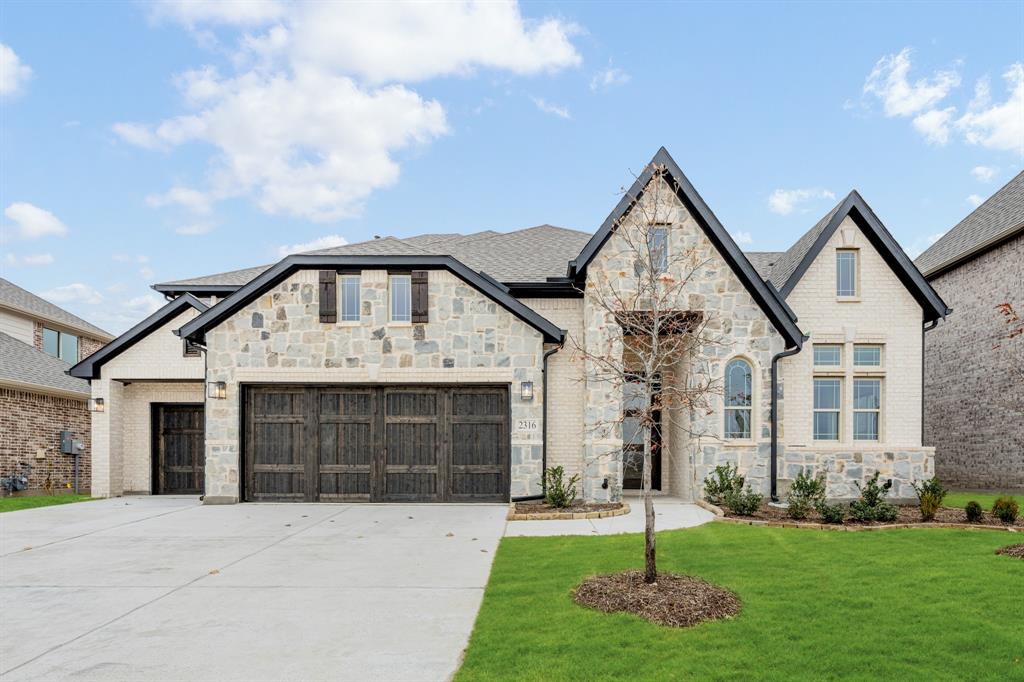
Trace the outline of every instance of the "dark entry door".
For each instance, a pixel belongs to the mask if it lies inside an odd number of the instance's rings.
[[[643,384],[638,379],[626,382],[623,386],[623,419],[622,428],[623,450],[623,488],[628,489],[642,489],[642,483],[644,442],[641,415],[647,413],[643,406]],[[652,414],[653,420],[650,433],[651,453],[651,488],[657,490],[661,489],[662,430],[660,410],[654,410]],[[651,388],[658,389],[658,384],[654,383]]]
[[[245,480],[247,500],[308,501],[506,501],[508,494],[509,423],[507,386],[332,386],[252,386],[246,392]]]
[[[202,404],[155,404],[152,408],[154,463],[153,494],[203,494],[205,450],[204,445],[204,408]]]

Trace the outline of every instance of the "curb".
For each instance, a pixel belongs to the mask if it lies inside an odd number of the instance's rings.
[[[625,515],[630,512],[630,506],[623,502],[621,507],[617,509],[588,512],[556,512],[534,513],[515,513],[514,502],[506,518],[509,521],[562,520],[594,519],[615,517]]]
[[[719,507],[703,499],[699,499],[694,503],[698,506],[712,513],[719,518],[725,518],[725,512]]]

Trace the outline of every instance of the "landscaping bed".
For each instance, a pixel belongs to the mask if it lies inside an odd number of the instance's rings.
[[[541,500],[536,501],[513,502],[507,520],[558,520],[603,518],[622,515],[629,513],[630,509],[629,505],[623,502],[607,503],[588,503],[578,500],[565,507],[556,507]]]
[[[1013,557],[1020,559],[1024,559],[1024,544],[1017,544],[1008,546],[997,549],[995,554]]]
[[[923,521],[917,505],[897,506],[898,518],[890,522],[861,522],[848,517],[840,524],[831,524],[850,527],[865,526],[915,525],[924,527],[949,524],[968,524],[964,510],[945,507],[938,510],[933,521],[929,522]],[[735,514],[727,508],[723,509],[724,518],[745,521],[753,520],[783,523],[789,525],[805,524],[812,525],[827,525],[817,511],[812,509],[805,519],[797,520],[790,517],[784,508],[762,505],[757,511],[750,515]],[[1019,517],[1014,524],[1006,524],[993,516],[990,511],[985,511],[982,521],[970,525],[980,527],[1017,528],[1024,530],[1024,516]]]

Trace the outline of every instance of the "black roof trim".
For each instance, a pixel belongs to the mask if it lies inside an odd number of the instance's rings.
[[[198,310],[202,314],[210,307],[190,294],[186,293],[165,305],[104,347],[70,368],[67,372],[70,376],[91,380],[100,378],[100,367],[167,322],[188,307]]]
[[[307,255],[295,254],[286,257],[223,300],[184,325],[176,332],[180,337],[202,341],[206,330],[218,324],[265,290],[299,269],[331,268],[338,269],[353,266],[364,268],[378,268],[399,267],[407,269],[447,270],[471,286],[500,304],[514,315],[543,334],[547,340],[558,343],[564,340],[565,332],[548,320],[514,298],[492,279],[477,272],[450,256],[422,255],[394,255],[390,256],[362,255]]]
[[[185,293],[198,293],[210,295],[230,295],[243,285],[183,285],[155,284],[150,287],[157,292],[174,295],[179,295]]]
[[[923,308],[925,323],[946,317],[952,311],[928,282],[885,227],[868,204],[856,190],[852,189],[783,286],[781,292],[784,297],[788,297],[811,264],[847,216],[851,218],[865,234],[903,284]]]
[[[535,282],[512,282],[506,283],[511,294],[517,298],[583,298],[583,292],[569,279],[539,283]]]
[[[922,273],[929,282],[993,250],[1007,243],[1024,234],[1024,222],[1010,231],[1000,235],[995,238],[966,251],[959,256],[937,267]]]
[[[677,195],[733,270],[753,298],[787,342],[787,347],[801,347],[805,336],[796,324],[796,317],[777,292],[764,281],[664,147],[661,147],[629,190],[622,198],[575,260],[569,263],[569,275],[581,279],[587,266],[607,240],[615,228],[640,196],[653,175],[652,166],[663,165],[677,188]]]

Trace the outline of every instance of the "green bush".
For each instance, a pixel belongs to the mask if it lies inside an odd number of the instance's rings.
[[[743,476],[738,475],[738,470],[735,464],[717,465],[713,472],[704,479],[704,485],[705,499],[712,504],[721,505],[728,494],[742,492],[745,480]]]
[[[965,507],[965,513],[967,522],[972,523],[980,523],[984,518],[984,513],[983,509],[979,503],[975,501],[969,501]]]
[[[570,506],[576,498],[579,475],[574,475],[566,482],[563,466],[548,467],[544,472],[545,482],[545,502],[555,508],[564,508]]]
[[[887,480],[884,484],[878,484],[879,472],[876,471],[863,487],[858,481],[856,484],[861,493],[860,498],[850,504],[850,515],[854,520],[866,523],[875,521],[886,522],[894,521],[898,516],[898,510],[892,505],[884,501],[892,486],[892,479]]]
[[[806,519],[812,508],[816,508],[824,503],[826,490],[824,473],[814,477],[801,471],[793,483],[787,495],[788,508],[787,513],[792,519]]]
[[[763,501],[763,495],[755,492],[748,486],[745,490],[733,490],[726,494],[723,503],[727,508],[735,514],[745,516],[751,516],[759,510]]]
[[[846,510],[842,505],[838,504],[833,505],[822,503],[817,509],[822,518],[823,522],[829,524],[842,524],[846,515]]]
[[[880,502],[875,508],[875,519],[880,522],[887,523],[895,522],[898,518],[899,513],[897,507],[886,502]]]
[[[1015,522],[1018,516],[1019,510],[1018,504],[1012,497],[1000,497],[993,503],[992,510],[992,514],[1006,524],[1011,524]]]
[[[933,478],[923,482],[919,485],[915,480],[912,484],[919,501],[919,507],[923,521],[930,521],[934,520],[936,513],[941,506],[944,499],[948,491],[941,484],[938,478]]]

